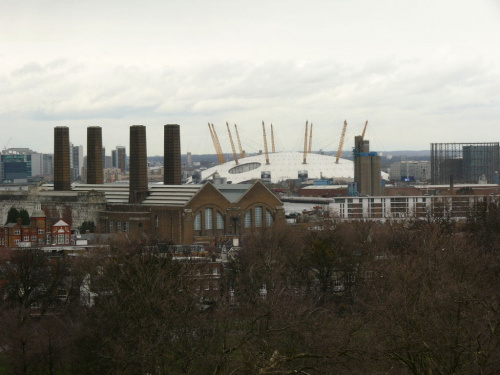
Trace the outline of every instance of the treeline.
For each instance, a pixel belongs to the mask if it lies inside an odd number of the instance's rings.
[[[210,304],[202,303],[192,263],[162,256],[142,244],[113,247],[108,251],[70,261],[64,257],[55,262],[39,251],[18,251],[1,265],[1,277],[4,281],[0,310],[0,372],[13,374],[498,374],[500,366],[500,224],[498,211],[484,210],[460,225],[446,219],[399,223],[351,222],[334,223],[314,231],[303,230],[263,231],[245,239],[243,250],[225,266],[217,301]]]

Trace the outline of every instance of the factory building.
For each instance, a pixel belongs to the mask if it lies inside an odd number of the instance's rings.
[[[217,185],[209,183],[202,185],[180,185],[181,178],[180,157],[180,126],[175,125],[165,125],[164,131],[165,151],[165,180],[171,184],[148,184],[147,171],[146,127],[142,125],[130,126],[130,185],[93,183],[69,186],[68,193],[77,194],[87,192],[104,195],[107,208],[99,213],[98,223],[99,233],[119,233],[127,235],[129,239],[163,241],[180,244],[212,244],[237,237],[252,231],[283,224],[285,219],[281,201],[260,181],[250,184],[228,185]],[[101,129],[96,126],[88,129],[88,156],[89,182],[102,180]],[[65,170],[70,161],[60,152],[56,152],[64,138],[70,136],[67,128],[56,127],[54,149],[59,170]],[[62,173],[58,180],[54,179],[54,191],[57,183],[62,186]]]

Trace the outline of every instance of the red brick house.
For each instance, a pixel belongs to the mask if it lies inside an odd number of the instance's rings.
[[[51,245],[71,245],[71,227],[67,223],[62,220],[60,220],[52,226],[50,231],[51,235]]]
[[[45,214],[40,208],[36,208],[31,215],[29,225],[22,225],[20,219],[15,223],[9,223],[0,227],[0,247],[28,247],[50,245],[69,245],[71,242],[71,226],[62,220],[58,219],[56,223],[52,225],[52,221],[47,219]]]

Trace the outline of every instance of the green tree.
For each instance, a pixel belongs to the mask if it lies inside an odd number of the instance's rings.
[[[81,234],[82,233],[86,233],[87,229],[89,232],[90,233],[94,233],[95,231],[95,223],[92,221],[84,221],[78,228]]]
[[[11,207],[9,211],[8,212],[7,219],[5,224],[12,223],[16,223],[18,218],[20,217],[20,213],[15,207]]]
[[[19,211],[19,216],[21,219],[21,224],[24,225],[29,225],[30,223],[30,219],[29,214],[26,209],[25,210],[24,208]]]

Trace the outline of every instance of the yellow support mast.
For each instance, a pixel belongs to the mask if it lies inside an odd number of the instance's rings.
[[[245,157],[245,153],[243,149],[242,148],[240,139],[237,126],[235,123],[235,130],[238,144],[240,153],[240,158],[244,158]]]
[[[210,123],[208,123],[208,125],[210,133],[214,146],[219,162],[220,163],[221,163],[221,159],[220,159],[218,151],[216,142],[215,137],[213,133],[212,128]]]
[[[232,137],[231,132],[227,121],[226,124],[229,136],[231,146],[233,154],[233,157],[235,161],[236,165],[238,165],[238,159],[235,148]]]
[[[263,135],[264,143],[265,155],[266,161],[266,165],[270,165],[269,160],[268,150],[267,141],[265,129],[264,121],[262,121]]]
[[[272,153],[275,153],[275,147],[274,138],[273,125],[271,122],[271,133],[272,149]]]
[[[213,135],[215,140],[215,144],[216,150],[220,164],[224,164],[226,161],[225,157],[223,154],[217,134],[215,130],[214,124],[213,123],[211,124]]]
[[[347,121],[345,119],[344,123],[341,136],[337,153],[336,162],[337,165],[339,161],[339,160],[342,155],[342,153],[344,141],[347,125]]]
[[[308,128],[308,121],[306,121],[305,133],[304,140],[303,158],[303,164],[306,164],[306,160],[307,146]]]
[[[363,140],[366,132],[368,121],[369,120],[366,120],[362,134],[362,138]]]
[[[310,130],[309,142],[308,153],[311,153],[312,145],[312,141],[313,127],[313,123],[311,123]]]

